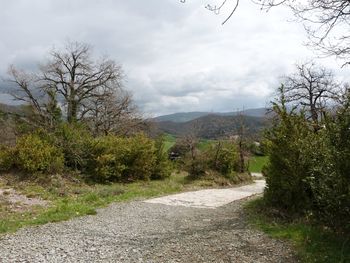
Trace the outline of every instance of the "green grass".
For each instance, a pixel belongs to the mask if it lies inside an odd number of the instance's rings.
[[[165,134],[167,135],[164,135],[164,151],[168,151],[174,144],[175,146],[176,140],[176,139],[173,135],[169,134]]]
[[[47,187],[43,187],[32,183],[22,184],[17,190],[29,196],[36,196],[44,198],[51,202],[48,208],[37,207],[28,212],[17,213],[9,211],[6,207],[0,205],[0,233],[13,232],[24,226],[43,224],[50,222],[56,222],[70,219],[78,216],[96,214],[96,208],[103,207],[113,202],[117,202],[143,199],[158,196],[179,192],[191,187],[191,185],[185,185],[185,174],[174,174],[169,178],[162,181],[157,181],[137,182],[129,184],[94,185],[90,186],[86,185],[70,185],[66,183],[59,186]]]
[[[249,171],[252,172],[257,173],[261,173],[262,171],[263,166],[268,162],[268,157],[266,156],[254,156],[250,158],[249,163]]]
[[[209,149],[210,146],[217,142],[217,141],[214,140],[202,139],[199,141],[198,148],[200,151],[204,151],[208,149]]]
[[[170,134],[165,134],[164,137],[164,150],[167,151],[174,145],[175,145],[176,141],[176,137]],[[215,140],[201,139],[200,140],[198,144],[198,149],[202,151],[205,150],[207,150],[212,144],[216,142]]]
[[[297,222],[287,222],[274,217],[264,205],[263,199],[257,199],[250,202],[246,205],[246,210],[251,224],[263,231],[273,238],[287,240],[294,246],[302,262],[309,263],[341,263],[350,262],[350,233],[346,236],[342,235],[337,235],[326,228],[310,224],[304,220],[300,220]]]

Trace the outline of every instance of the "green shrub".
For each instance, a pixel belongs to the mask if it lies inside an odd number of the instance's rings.
[[[268,146],[269,162],[264,170],[267,185],[264,197],[269,204],[289,211],[293,213],[302,213],[308,210],[312,202],[310,194],[310,188],[306,180],[308,176],[307,171],[309,171],[311,164],[309,156],[304,156],[302,150],[308,142],[306,139],[312,131],[311,130],[303,114],[299,115],[288,111],[283,101],[282,106],[274,105],[274,110],[278,115],[278,120],[266,135],[269,141]]]
[[[104,182],[107,181],[121,181],[122,175],[126,168],[123,158],[126,154],[127,150],[122,138],[120,138],[113,136],[106,136],[104,137],[100,137],[95,139],[91,142],[91,146],[89,152],[89,157],[87,162],[86,171],[94,181]]]
[[[193,155],[189,153],[184,157],[183,162],[183,169],[189,174],[189,178],[193,179],[197,179],[201,177],[205,174],[208,169],[208,159],[206,155],[202,152],[196,150]]]
[[[213,141],[201,150],[197,148],[197,144],[194,144],[194,148],[191,152],[189,144],[186,145],[184,140],[179,140],[174,147],[174,152],[178,151],[177,152],[180,156],[179,163],[183,169],[189,173],[189,178],[196,179],[201,177],[207,173],[214,172],[226,177],[234,176],[237,172],[239,167],[239,161],[237,149],[237,145],[227,141],[219,141],[214,145]]]
[[[85,166],[88,153],[89,149],[89,145],[93,138],[89,132],[85,127],[80,124],[75,123],[71,124],[65,123],[58,126],[54,134],[54,140],[56,145],[63,151],[64,157],[65,166],[71,168],[75,169],[80,170]]]
[[[152,172],[151,179],[153,180],[164,179],[170,176],[172,171],[172,166],[168,158],[168,154],[166,150],[164,149],[165,147],[164,137],[160,136],[162,137],[157,138],[155,142],[155,152],[154,150],[155,158],[155,164]]]
[[[350,109],[338,112],[336,119],[329,119],[325,130],[319,131],[313,140],[309,139],[309,154],[313,163],[309,173],[308,183],[309,183],[313,194],[314,202],[313,213],[317,219],[321,220],[325,224],[335,229],[342,230],[350,230],[350,169]]]
[[[15,158],[13,148],[5,146],[0,146],[0,171],[7,171],[11,169],[14,166],[14,162]]]
[[[142,134],[137,135],[126,139],[127,144],[129,145],[129,149],[128,154],[126,157],[127,161],[127,168],[125,176],[124,180],[125,179],[129,181],[140,180],[146,180],[150,179],[154,169],[156,163],[155,146],[154,141],[153,141]]]
[[[264,197],[268,205],[283,209],[288,212],[305,214],[338,231],[350,231],[350,225],[350,140],[350,96],[335,114],[326,115],[323,121],[325,125],[316,131],[305,114],[288,111],[285,105],[282,94],[281,105],[274,104],[274,110],[278,117],[277,121],[266,135],[267,140],[265,144],[269,155],[269,163],[264,169],[264,173],[267,178],[267,185]]]
[[[47,141],[42,139],[36,134],[29,134],[18,139],[15,149],[16,157],[15,163],[17,168],[24,171],[31,173],[40,172],[49,173],[53,173],[62,171],[64,164],[64,159],[62,151]]]
[[[143,135],[140,134],[129,138],[116,137],[111,135],[98,138],[92,141],[90,156],[87,163],[87,172],[93,180],[102,182],[115,181],[129,182],[137,180],[146,180],[150,179],[154,171],[156,162],[155,147],[154,142],[150,139]]]
[[[237,147],[235,144],[229,142],[221,141],[214,146],[213,146],[205,153],[208,158],[208,162],[210,166],[210,168],[221,173],[223,175],[228,175],[232,173],[237,172],[239,167],[239,161]]]
[[[186,155],[190,150],[188,144],[183,140],[185,139],[178,139],[173,146],[169,149],[169,153],[172,153],[178,157],[182,158],[186,156]]]

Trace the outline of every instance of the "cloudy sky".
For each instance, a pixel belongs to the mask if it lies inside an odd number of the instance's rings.
[[[122,65],[127,76],[125,82],[126,88],[131,91],[138,106],[149,115],[157,115],[183,111],[231,111],[241,107],[254,108],[264,106],[271,100],[271,94],[278,85],[280,76],[292,71],[294,63],[314,58],[316,54],[302,44],[307,40],[302,25],[289,21],[293,18],[287,9],[277,8],[267,13],[261,10],[250,1],[242,1],[236,13],[228,23],[223,26],[221,24],[230,9],[229,4],[221,15],[215,15],[204,8],[206,3],[215,3],[215,0],[187,0],[185,5],[178,0],[45,0],[1,0],[0,17],[0,75],[5,78],[8,66],[12,64],[25,69],[33,69],[47,57],[47,53],[54,47],[59,48],[68,40],[88,43],[94,47],[94,53],[98,55],[107,55]],[[340,78],[345,78],[347,69],[340,70],[341,61],[330,58],[317,60],[321,63],[336,70]],[[9,98],[0,93],[0,102],[9,102]]]

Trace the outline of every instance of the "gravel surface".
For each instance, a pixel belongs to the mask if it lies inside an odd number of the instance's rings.
[[[266,185],[265,180],[255,180],[254,183],[238,187],[222,189],[211,189],[188,192],[161,197],[147,200],[144,202],[162,204],[174,206],[182,206],[198,208],[213,208],[213,209],[250,196],[263,193],[264,189]]]
[[[297,261],[288,245],[281,241],[272,240],[260,232],[248,227],[242,211],[242,204],[246,200],[240,200],[215,209],[197,208],[140,202],[120,203],[99,210],[96,216],[87,216],[64,222],[22,229],[16,233],[0,237],[0,262],[161,262],[255,262],[297,262]]]

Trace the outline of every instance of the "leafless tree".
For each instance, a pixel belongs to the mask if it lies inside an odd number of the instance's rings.
[[[289,76],[284,77],[285,97],[287,102],[305,108],[309,113],[310,118],[316,130],[319,128],[319,122],[325,111],[328,104],[329,107],[331,102],[338,102],[341,94],[340,91],[340,86],[336,81],[334,77],[333,72],[323,67],[318,66],[313,62],[308,62],[296,66],[296,72]]]
[[[10,76],[9,82],[14,83],[14,90],[11,90],[10,93],[15,99],[21,101],[30,106],[31,114],[24,114],[22,119],[27,121],[34,125],[46,126],[50,127],[54,126],[55,118],[58,118],[59,110],[56,99],[55,92],[51,89],[47,89],[40,86],[37,76],[34,74],[23,72],[25,71],[17,70],[14,66],[10,66],[8,72]]]
[[[229,14],[222,23],[224,25],[233,15],[239,6],[240,0],[223,0],[217,4],[209,4],[211,3],[206,4],[205,8],[212,12],[216,14],[220,14],[222,10],[225,6],[231,5],[231,9]],[[180,2],[184,3],[187,1],[185,0],[180,0]]]
[[[121,84],[122,74],[121,67],[117,65],[114,61],[107,59],[102,59],[99,61],[92,61],[91,48],[85,44],[75,42],[73,43],[68,43],[66,47],[63,51],[53,51],[51,54],[52,59],[41,68],[41,73],[39,77],[44,86],[52,88],[58,95],[63,98],[66,109],[66,114],[68,122],[72,122],[83,118],[86,112],[80,108],[89,99],[100,96],[104,96],[105,90],[119,88]]]
[[[194,165],[194,161],[196,160],[198,150],[197,148],[199,141],[198,134],[199,136],[200,129],[200,125],[199,121],[194,121],[191,125],[189,132],[183,137],[183,140],[189,150],[191,159],[193,164],[191,165]]]
[[[284,5],[289,7],[293,11],[295,15],[304,25],[309,37],[311,46],[318,48],[326,54],[329,55],[334,55],[340,58],[348,60],[350,55],[350,35],[349,31],[350,19],[350,1],[346,0],[258,0],[257,2],[261,4],[264,8],[270,8],[279,5]],[[349,63],[348,61],[344,65]]]
[[[37,123],[47,126],[53,126],[62,115],[66,118],[69,123],[79,121],[88,123],[92,128],[95,134],[106,134],[112,132],[116,133],[118,129],[129,127],[141,121],[141,118],[135,114],[136,110],[132,103],[131,95],[124,90],[122,84],[123,75],[121,67],[111,60],[104,58],[100,60],[93,60],[91,49],[88,45],[74,42],[75,43],[68,43],[64,50],[60,51],[55,50],[50,53],[51,58],[48,62],[41,66],[38,72],[32,74],[21,71],[12,66],[9,68],[10,81],[15,84],[15,88],[12,93],[15,99],[23,101],[31,106],[34,114],[38,119]]]
[[[246,158],[248,155],[247,146],[246,148],[247,140],[247,134],[246,119],[244,113],[244,109],[242,110],[238,110],[237,112],[236,125],[236,133],[235,140],[237,144],[238,148],[239,156],[239,172],[242,173],[246,172],[247,170]]]
[[[250,0],[260,6],[261,10],[268,10],[271,8],[278,6],[286,6],[292,10],[297,20],[303,23],[308,34],[311,46],[320,50],[327,55],[334,55],[346,61],[344,65],[350,64],[350,27],[350,1],[346,0]],[[205,7],[217,14],[219,14],[223,8],[230,10],[228,17],[224,20],[223,24],[225,24],[232,16],[239,6],[239,0],[221,0],[217,5],[209,4]],[[212,2],[215,0],[207,0],[207,2]],[[186,2],[186,0],[181,0],[181,2]]]
[[[83,105],[86,112],[86,120],[95,135],[105,134],[106,135],[111,133],[116,134],[122,134],[124,135],[131,131],[135,131],[144,119],[138,113],[136,107],[133,103],[131,95],[123,89],[115,89],[117,90],[106,89],[101,95],[89,100],[87,105]]]

